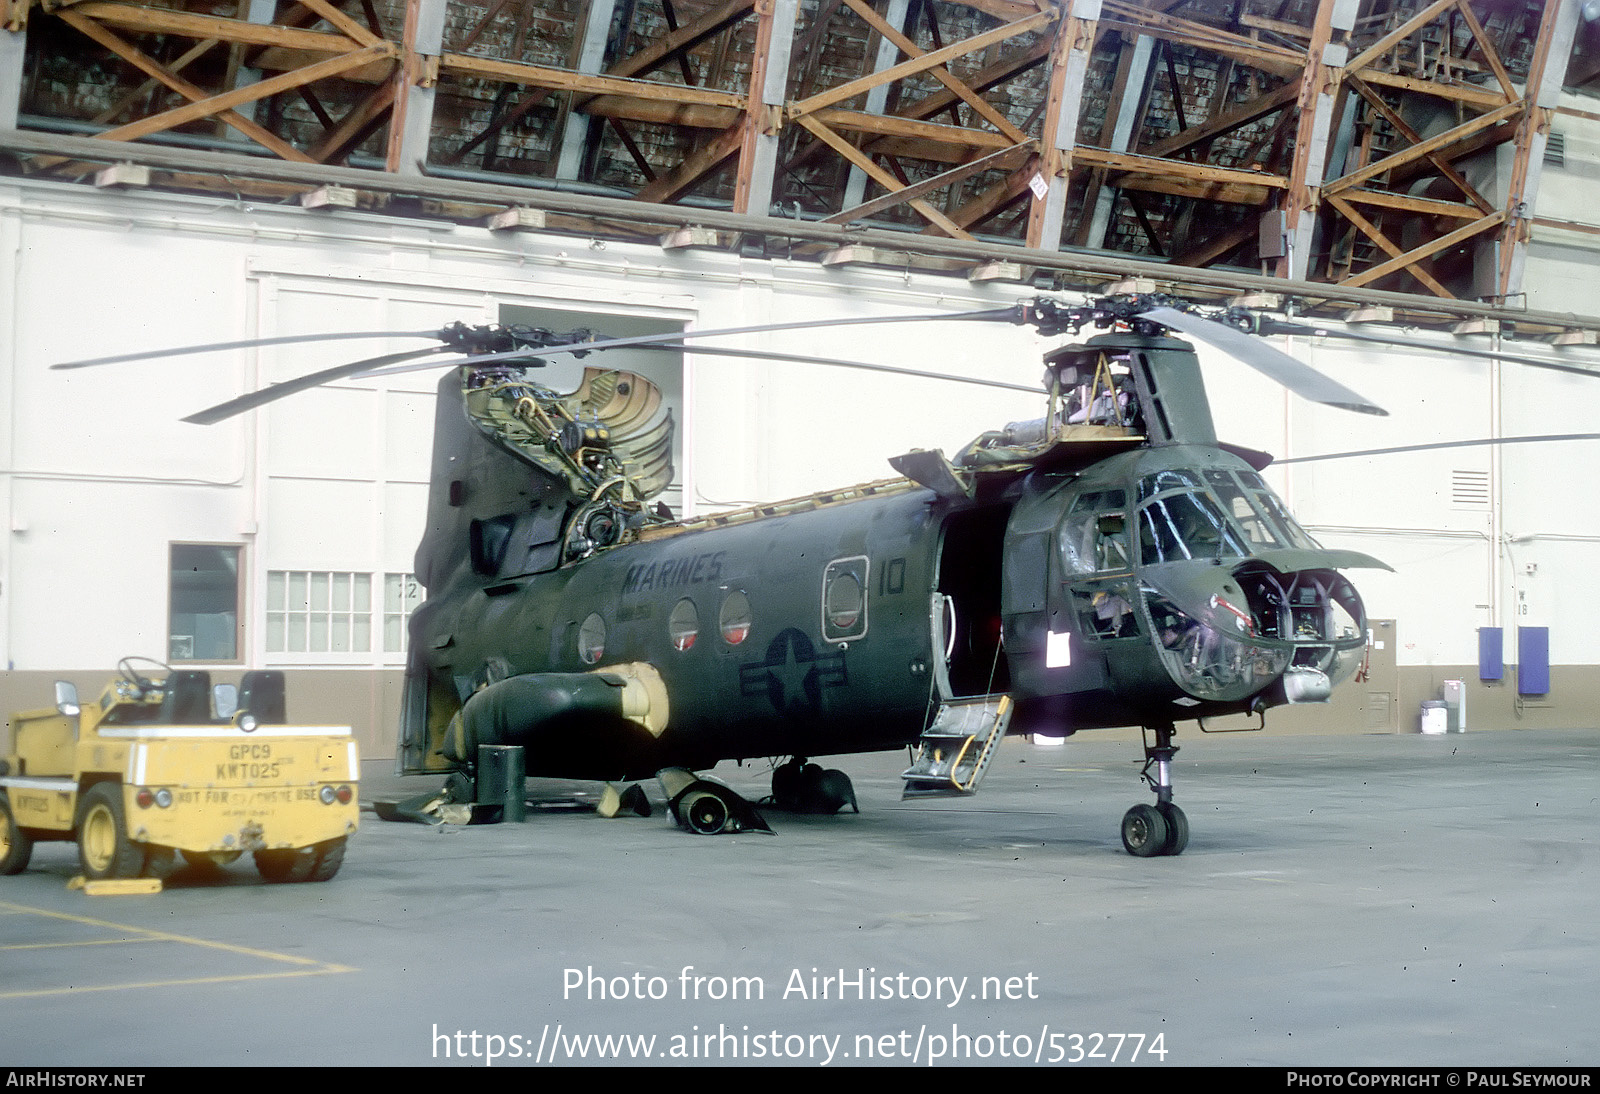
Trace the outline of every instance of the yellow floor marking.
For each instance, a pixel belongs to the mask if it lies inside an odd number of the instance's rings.
[[[164,987],[230,983],[334,974],[359,971],[351,967],[328,965],[319,969],[197,978],[165,980],[107,985],[0,992],[0,1000],[5,1000],[49,996]]]
[[[0,999],[6,999],[167,986],[178,986],[344,973],[358,971],[353,967],[328,963],[313,959],[155,930],[78,915],[47,910],[0,901],[0,914],[30,914],[98,928],[131,933],[139,937],[83,943],[63,943],[58,945],[107,944],[136,941],[167,942],[200,947],[265,960],[304,967],[291,971],[198,978],[176,979],[112,985],[0,992]],[[25,946],[9,946],[5,949],[29,948]]]
[[[90,946],[118,945],[165,941],[157,938],[119,938],[115,939],[92,940],[72,942],[60,942],[25,944],[10,944],[0,945],[0,951],[33,950],[56,948],[70,948]]]

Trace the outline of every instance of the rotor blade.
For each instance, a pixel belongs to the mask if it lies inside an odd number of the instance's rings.
[[[914,315],[827,319],[704,330],[684,330],[564,345],[520,349],[480,355],[450,363],[480,365],[532,356],[545,357],[567,354],[581,354],[610,349],[639,348],[691,339],[820,328],[950,320],[1014,319],[1018,314],[1017,307],[954,313],[927,313]]]
[[[1281,384],[1296,394],[1313,402],[1367,414],[1386,416],[1387,412],[1350,389],[1254,336],[1216,322],[1170,308],[1161,307],[1142,312],[1139,317],[1182,332],[1223,351]]]
[[[699,355],[740,357],[848,368],[964,383],[1041,394],[1042,386],[1016,384],[1008,382],[872,363],[761,351],[695,346],[668,343],[639,347],[645,349],[682,349]]]
[[[1454,355],[1504,361],[1600,379],[1600,370],[1497,351],[1467,347],[1443,346],[1395,337],[1388,337],[1286,322],[1263,317],[1261,329],[1264,333],[1319,336],[1373,344],[1432,350]]]
[[[427,349],[390,354],[337,366],[269,386],[195,413],[181,420],[195,424],[210,425],[271,402],[337,380],[350,378],[382,366],[426,354],[444,352],[447,347],[440,346]]]
[[[335,333],[288,335],[137,352],[54,364],[49,367],[56,370],[69,370],[131,361],[161,358],[266,346],[328,341],[382,338],[440,338],[440,331],[370,331]]]
[[[700,355],[736,357],[849,368],[957,382],[1039,394],[1043,390],[1037,385],[1028,385],[864,362],[762,351],[689,345],[680,341],[639,343],[629,341],[626,345],[610,347],[644,350],[685,351]],[[403,373],[420,368],[429,368],[447,365],[477,365],[514,356],[528,357],[533,356],[544,357],[555,351],[579,349],[586,350],[606,347],[607,343],[586,343],[579,346],[520,351],[516,354],[494,354],[440,361],[398,365],[359,374],[363,377]],[[684,333],[670,336],[682,339]]]
[[[1554,435],[1536,435],[1466,440],[1391,447],[1308,456],[1277,460],[1274,465],[1283,465],[1446,449],[1560,441],[1600,440],[1600,432]]]
[[[479,366],[490,363],[623,348],[646,347],[670,343],[682,348],[684,339],[841,326],[930,321],[1015,318],[1019,312],[1013,307],[966,312],[814,320],[699,331],[682,331],[546,347],[526,347],[513,350],[438,361],[412,362],[408,359],[455,348],[446,346],[376,357],[331,368],[277,384],[197,413],[182,420],[198,424],[211,424],[266,403],[339,379],[408,371],[413,369],[465,365]],[[191,348],[176,352],[190,352],[292,341],[312,341],[324,336],[307,335]],[[114,360],[108,358],[76,363],[75,367]],[[884,371],[904,371],[885,366],[872,366]],[[438,332],[428,332],[418,336],[439,337]],[[162,356],[158,352],[136,356]]]

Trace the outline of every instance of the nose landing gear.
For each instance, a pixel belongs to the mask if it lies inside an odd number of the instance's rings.
[[[1155,744],[1145,743],[1146,762],[1141,776],[1156,793],[1156,805],[1141,804],[1133,806],[1124,816],[1121,827],[1122,841],[1127,852],[1140,858],[1181,854],[1188,842],[1189,828],[1185,813],[1172,801],[1171,760],[1179,748],[1171,742],[1176,730],[1172,723],[1147,728],[1155,732]]]

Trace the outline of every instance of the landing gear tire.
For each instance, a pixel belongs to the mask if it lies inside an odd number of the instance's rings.
[[[1158,811],[1166,822],[1168,831],[1166,845],[1161,853],[1170,856],[1180,855],[1186,847],[1189,839],[1189,826],[1186,816],[1176,804],[1168,802],[1157,806]]]
[[[1168,821],[1153,805],[1139,804],[1129,809],[1122,820],[1121,833],[1124,846],[1129,853],[1137,857],[1153,857],[1164,853],[1169,839]]]
[[[823,769],[799,755],[773,770],[771,804],[787,811],[796,813],[833,815],[847,805],[856,813],[860,812],[851,780],[844,772],[836,769]]]
[[[26,868],[30,859],[34,841],[17,826],[7,798],[4,793],[0,793],[0,875],[7,876],[18,874]]]
[[[80,865],[86,879],[138,878],[144,872],[146,847],[128,840],[120,785],[109,783],[94,784],[84,796],[77,824]]]

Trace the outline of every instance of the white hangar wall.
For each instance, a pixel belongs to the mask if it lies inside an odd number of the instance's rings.
[[[353,721],[375,754],[392,744],[412,552],[423,525],[435,372],[342,382],[208,428],[182,424],[181,416],[273,381],[422,343],[387,339],[272,347],[59,372],[50,363],[132,350],[295,333],[426,329],[531,316],[622,333],[986,308],[1014,303],[1024,289],[886,269],[825,269],[814,263],[480,229],[353,212],[325,213],[207,198],[8,181],[0,190],[0,297],[11,320],[0,340],[5,464],[0,489],[9,529],[0,558],[0,654],[6,661],[5,709],[41,704],[56,674],[96,687],[123,655],[170,656],[175,634],[201,656],[227,642],[214,621],[182,631],[173,570],[179,548],[210,549],[219,581],[236,565],[241,608],[224,665],[291,668],[291,713]],[[1354,573],[1374,619],[1392,620],[1365,685],[1353,685],[1330,707],[1297,711],[1273,724],[1358,731],[1411,728],[1417,703],[1447,678],[1473,681],[1475,725],[1590,723],[1600,650],[1586,616],[1600,506],[1576,469],[1592,465],[1592,445],[1464,448],[1274,467],[1267,473],[1300,518],[1324,543],[1373,553],[1397,571]],[[692,353],[606,360],[655,375],[680,396],[677,505],[688,514],[892,475],[885,458],[918,446],[953,451],[984,430],[1038,414],[1043,400],[1023,393],[813,366],[739,361]],[[1390,409],[1389,418],[1366,418],[1303,404],[1230,360],[1203,354],[1221,437],[1286,458],[1490,435],[1584,431],[1598,403],[1590,381],[1453,356],[1466,339],[1421,337],[1403,353],[1304,339],[1285,347]],[[716,343],[1038,383],[1040,341],[1031,331],[1002,324],[933,323],[748,334]],[[1477,628],[1504,626],[1512,662],[1517,624],[1548,626],[1555,674],[1549,697],[1517,704],[1514,683],[1476,685]]]

